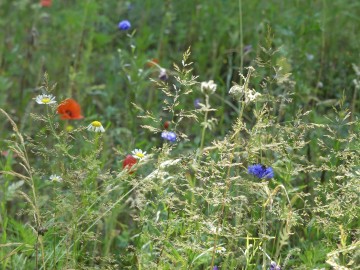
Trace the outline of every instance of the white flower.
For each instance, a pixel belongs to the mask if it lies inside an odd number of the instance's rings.
[[[219,228],[214,226],[214,225],[210,223],[209,225],[209,229],[210,233],[215,234],[217,234],[221,232],[222,230],[222,229],[220,226]]]
[[[248,89],[250,90],[246,93],[245,94],[245,103],[248,103],[256,100],[257,98],[257,97],[261,96],[261,94],[252,89]]]
[[[216,248],[215,252],[219,254],[222,254],[226,252],[226,249],[223,247],[216,247]]]
[[[41,94],[43,95],[38,95],[35,99],[35,101],[39,104],[51,104],[56,103],[55,98],[53,95]]]
[[[132,153],[133,157],[140,160],[144,158],[146,155],[147,154],[146,151],[142,151],[141,149],[136,149],[132,151]]]
[[[216,90],[217,86],[217,84],[215,84],[213,80],[211,80],[207,82],[202,82],[200,87],[202,92],[207,95],[213,94]]]
[[[54,174],[50,176],[50,180],[54,182],[54,181],[57,182],[61,182],[63,180],[62,177]]]
[[[99,121],[93,121],[87,128],[87,130],[95,132],[105,132],[105,130],[102,125]]]

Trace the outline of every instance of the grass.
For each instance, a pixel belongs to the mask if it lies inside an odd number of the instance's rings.
[[[104,1],[53,1],[51,7],[43,7],[37,2],[23,0],[0,3],[0,76],[1,139],[0,144],[0,269],[217,269],[275,269],[274,263],[283,269],[359,269],[359,129],[357,93],[360,85],[358,33],[359,21],[357,17],[360,5],[353,1],[227,1]],[[61,120],[56,107],[67,98],[74,98],[80,105],[84,118],[79,120]],[[275,177],[261,179],[247,170],[253,163],[273,168]],[[135,149],[146,151],[145,157],[124,168],[126,157]],[[33,100],[40,94],[55,95],[57,104],[38,104]],[[86,128],[94,121],[100,121],[105,130],[104,134],[92,132]],[[167,130],[176,133],[176,141],[162,139],[165,121],[170,122]],[[121,31],[116,27],[123,18],[129,20],[132,26],[128,31]],[[217,85],[212,87],[203,83],[211,80]],[[200,104],[194,108],[194,99],[200,99]],[[166,80],[158,78],[165,70]],[[56,175],[60,181],[50,181]]]

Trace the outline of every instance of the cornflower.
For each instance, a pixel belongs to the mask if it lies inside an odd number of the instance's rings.
[[[255,164],[248,167],[248,173],[257,177],[261,179],[266,178],[273,178],[274,176],[273,168],[271,167],[267,167],[261,164]]]
[[[118,27],[119,29],[124,31],[130,29],[131,27],[131,23],[127,20],[123,20],[119,22]]]
[[[175,133],[171,131],[163,131],[161,135],[162,138],[171,142],[175,142],[177,137],[176,133]]]

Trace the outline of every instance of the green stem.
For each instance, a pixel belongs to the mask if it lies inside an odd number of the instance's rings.
[[[207,94],[205,97],[205,104],[206,108],[204,118],[203,124],[204,124],[202,131],[200,147],[200,151],[202,152],[204,145],[205,138],[205,134],[207,126],[208,110],[210,107],[209,101],[209,97]]]

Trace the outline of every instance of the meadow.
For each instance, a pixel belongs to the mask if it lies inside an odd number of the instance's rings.
[[[360,181],[360,131],[359,108],[360,70],[360,0],[136,0],[132,1],[62,0],[0,1],[0,204],[0,270],[57,269],[200,269],[287,270],[360,269],[359,209]]]

